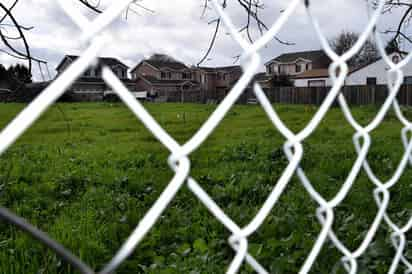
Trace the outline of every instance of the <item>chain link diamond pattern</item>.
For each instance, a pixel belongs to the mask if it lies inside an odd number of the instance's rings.
[[[404,256],[406,248],[406,233],[412,228],[412,218],[404,225],[396,225],[386,213],[390,198],[390,189],[396,184],[408,165],[412,163],[412,123],[403,115],[396,98],[403,80],[402,68],[412,59],[412,54],[407,55],[400,63],[394,64],[386,54],[380,34],[375,31],[375,27],[381,15],[385,0],[380,0],[358,40],[350,50],[340,56],[333,51],[321,29],[316,17],[312,13],[310,1],[293,0],[267,32],[257,42],[251,44],[240,35],[231,20],[217,0],[211,0],[213,6],[231,35],[243,50],[242,61],[243,75],[227,96],[208,119],[186,144],[180,144],[169,135],[133,96],[109,68],[103,68],[103,79],[119,96],[135,115],[171,153],[168,162],[175,175],[163,192],[113,258],[99,273],[110,273],[116,270],[132,253],[173,199],[180,188],[186,187],[197,197],[216,219],[220,221],[233,235],[227,241],[236,253],[227,270],[228,274],[237,273],[245,262],[259,274],[269,273],[248,251],[248,238],[263,224],[295,173],[311,198],[319,204],[316,214],[322,228],[299,273],[309,273],[327,238],[342,254],[342,264],[348,273],[358,273],[357,259],[364,253],[372,241],[379,227],[385,224],[392,230],[391,239],[395,254],[388,273],[395,273],[401,263],[407,268],[406,273],[412,273],[412,265]],[[246,88],[261,65],[259,51],[272,40],[300,5],[305,5],[307,13],[324,50],[333,61],[329,69],[333,84],[328,95],[316,113],[302,131],[296,133],[290,130],[283,122],[259,85],[255,83],[254,90],[257,98],[273,125],[287,139],[283,148],[289,162],[264,203],[252,221],[242,228],[236,224],[214,201],[189,173],[191,169],[189,155],[198,149],[219,124]],[[327,200],[318,193],[300,165],[304,151],[302,143],[314,132],[336,99],[347,121],[356,132],[352,138],[358,156],[340,190],[331,200]],[[89,21],[68,0],[57,0],[65,12],[82,31],[81,42],[86,44],[87,48],[79,58],[46,89],[0,133],[0,155],[22,135],[29,126],[37,120],[42,113],[62,95],[65,91],[96,59],[104,45],[111,41],[111,37],[105,32],[106,27],[121,14],[133,0],[117,0],[93,21]],[[340,91],[349,72],[347,61],[362,48],[369,36],[373,36],[383,59],[390,68],[388,72],[388,96],[373,120],[366,126],[361,126],[353,116],[344,96]],[[334,209],[345,199],[362,169],[375,186],[373,194],[378,210],[374,220],[359,247],[351,252],[332,230],[334,219]],[[374,173],[367,161],[367,157],[371,142],[371,133],[380,125],[391,106],[402,125],[402,140],[404,147],[404,154],[393,176],[387,182],[382,182]],[[48,247],[82,273],[96,273],[92,269],[42,232],[38,230],[5,208],[0,208],[0,217],[30,234]]]

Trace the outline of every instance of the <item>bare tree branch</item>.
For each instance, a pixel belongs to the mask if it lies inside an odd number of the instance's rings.
[[[256,26],[260,35],[263,35],[265,31],[270,30],[260,17],[260,11],[265,8],[261,0],[236,0],[239,5],[246,14],[247,19],[245,25],[240,28],[239,31],[241,33],[245,33],[247,38],[251,44],[254,42],[252,33],[253,31],[253,27]],[[216,27],[211,40],[207,49],[206,53],[197,64],[199,66],[205,61],[207,60],[211,52],[215,45],[221,26],[220,19],[215,19],[208,23],[216,23]],[[209,0],[204,0],[202,6],[202,13],[201,17],[204,17],[208,9],[210,9],[209,4]],[[274,37],[274,40],[281,44],[286,45],[293,45],[295,44],[290,42],[282,40],[278,37]],[[227,4],[226,0],[222,2],[222,8],[226,10]],[[236,63],[239,59],[239,54],[234,57]]]
[[[47,64],[47,62],[38,58],[33,57],[31,53],[30,46],[25,36],[25,32],[32,30],[34,27],[27,27],[19,23],[13,14],[13,10],[20,1],[14,0],[11,6],[7,7],[2,3],[0,7],[5,13],[0,20],[0,41],[6,46],[6,50],[1,50],[14,58],[21,60],[27,60],[30,72],[32,71],[32,62],[37,62],[40,64]],[[254,40],[253,33],[256,29],[261,36],[268,28],[266,24],[260,19],[260,12],[265,8],[261,0],[236,0],[238,5],[245,13],[247,19],[245,25],[241,27],[239,31],[246,34],[248,39],[252,44]],[[210,21],[209,24],[215,24],[216,26],[205,54],[198,63],[199,66],[208,59],[215,45],[221,29],[221,21],[219,18]],[[77,0],[81,5],[95,13],[102,13],[103,9],[100,0],[95,1],[87,0]],[[138,15],[136,8],[151,13],[155,12],[141,4],[139,0],[134,0],[125,13],[126,20],[130,11]],[[202,6],[202,16],[203,18],[210,8],[210,0],[204,0]],[[23,45],[24,51],[18,50],[11,41],[21,41]],[[17,31],[18,35],[14,36],[8,35],[6,27]],[[278,42],[285,45],[293,45],[293,43],[284,41],[277,37],[273,38]],[[227,0],[223,0],[221,5],[225,10],[227,7]],[[11,21],[11,23],[5,21]]]
[[[409,24],[412,17],[412,3],[408,1],[394,0],[387,0],[382,14],[386,14],[395,12],[399,12],[402,14],[398,23],[395,29],[388,29],[382,33],[388,34],[392,34],[393,36],[388,44],[395,45],[400,45],[404,40],[408,43],[412,43],[412,39],[411,34],[405,33],[405,29]],[[372,0],[372,6],[375,7],[379,4],[377,0]]]
[[[0,41],[4,44],[5,48],[0,51],[16,59],[27,61],[30,74],[32,74],[33,62],[37,62],[39,66],[40,70],[43,76],[41,65],[47,65],[47,61],[37,58],[32,55],[30,45],[26,39],[25,32],[31,31],[35,27],[28,27],[20,24],[13,13],[14,9],[20,2],[20,0],[14,0],[12,4],[8,7],[4,4],[0,2],[0,11],[5,12],[0,19]],[[94,4],[88,0],[77,0],[84,6],[94,12],[101,13],[101,1],[99,0]],[[139,3],[139,0],[135,0],[132,5],[149,12],[154,12]],[[16,42],[20,42],[23,46],[23,50],[21,50],[14,45]],[[19,35],[12,36],[7,33],[10,31],[14,31]],[[129,6],[130,10],[131,11],[136,13],[136,11]]]

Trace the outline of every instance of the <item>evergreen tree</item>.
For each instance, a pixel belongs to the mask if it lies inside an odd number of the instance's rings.
[[[271,80],[273,85],[274,86],[278,87],[279,86],[283,87],[292,86],[295,84],[293,82],[288,75],[284,74],[279,74],[281,75],[274,75]]]
[[[4,65],[0,64],[0,86],[7,88],[10,88],[11,90],[15,90],[19,89],[26,84],[32,82],[32,76],[29,70],[25,65],[19,64],[13,65],[6,69]]]
[[[28,68],[25,66],[21,64],[17,64],[9,67],[7,71],[8,77],[8,81],[13,85],[17,85],[21,84],[30,83],[32,82],[32,76]]]
[[[1,83],[9,82],[9,76],[6,68],[1,64],[0,65],[0,83],[3,82]]]

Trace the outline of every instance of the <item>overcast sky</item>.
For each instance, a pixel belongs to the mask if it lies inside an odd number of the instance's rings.
[[[202,0],[142,0],[143,4],[154,11],[153,14],[138,9],[138,14],[130,13],[128,19],[123,18],[115,21],[108,29],[114,38],[113,42],[104,49],[101,56],[109,56],[118,58],[130,67],[135,66],[138,62],[154,53],[162,53],[171,55],[189,65],[197,63],[201,58],[207,49],[214,30],[214,25],[209,23],[216,15],[213,10],[208,10],[206,14],[202,19]],[[81,32],[63,12],[55,0],[21,0],[14,12],[18,20],[25,25],[35,27],[27,35],[34,56],[48,61],[50,70],[53,75],[56,66],[65,54],[80,54],[84,48],[79,48],[77,40]],[[321,0],[312,2],[313,8],[322,26],[327,37],[331,38],[343,30],[359,32],[364,28],[368,19],[368,12],[366,0]],[[276,56],[285,52],[320,49],[320,44],[309,22],[302,5],[290,19],[279,35],[279,39],[296,44],[292,46],[285,46],[273,40],[262,52],[263,60],[267,61]],[[215,47],[205,65],[233,65],[234,57],[241,52],[238,46],[222,27]],[[290,0],[262,0],[265,8],[261,15],[266,24],[271,25],[278,17]],[[230,0],[227,10],[236,24],[240,27],[245,23],[247,19],[244,12],[235,0]],[[382,31],[395,26],[400,14],[395,13],[383,16],[378,27]],[[17,61],[0,51],[0,63],[8,65]],[[74,0],[66,0],[70,1],[91,18],[95,16]],[[34,73],[36,80],[40,80],[39,71],[35,66]],[[102,0],[103,7],[116,0]],[[8,6],[12,0],[0,0]],[[0,43],[0,48],[5,49],[4,45]]]

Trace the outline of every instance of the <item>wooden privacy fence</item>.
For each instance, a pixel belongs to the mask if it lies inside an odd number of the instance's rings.
[[[320,105],[324,100],[330,90],[330,87],[277,87],[269,89],[263,89],[272,103],[295,104]],[[388,94],[388,86],[380,85],[378,86],[346,86],[341,89],[348,103],[355,106],[368,105],[382,105]],[[206,103],[210,101],[219,102],[224,99],[228,91],[215,92],[198,90],[185,91],[182,95],[182,91],[169,91],[156,101],[163,102]],[[33,83],[15,92],[0,92],[0,102],[30,102],[43,90],[47,87],[48,83]],[[403,85],[398,93],[397,98],[400,105],[408,106],[412,106],[412,85]],[[239,98],[238,103],[243,104],[255,100],[249,100],[255,98],[253,90],[249,88]],[[62,101],[72,102],[77,101],[83,101],[80,99],[72,99],[68,100],[66,95],[61,98]]]
[[[301,104],[320,105],[324,100],[330,90],[330,87],[276,87],[276,88],[264,90],[271,102],[275,103],[294,104]],[[378,86],[346,86],[341,89],[347,101],[351,105],[382,105],[388,94],[388,86],[380,85]],[[403,85],[400,90],[397,97],[398,100],[401,105],[412,105],[412,85]],[[253,90],[249,89],[239,98],[239,103],[247,103],[250,98],[255,98]]]

